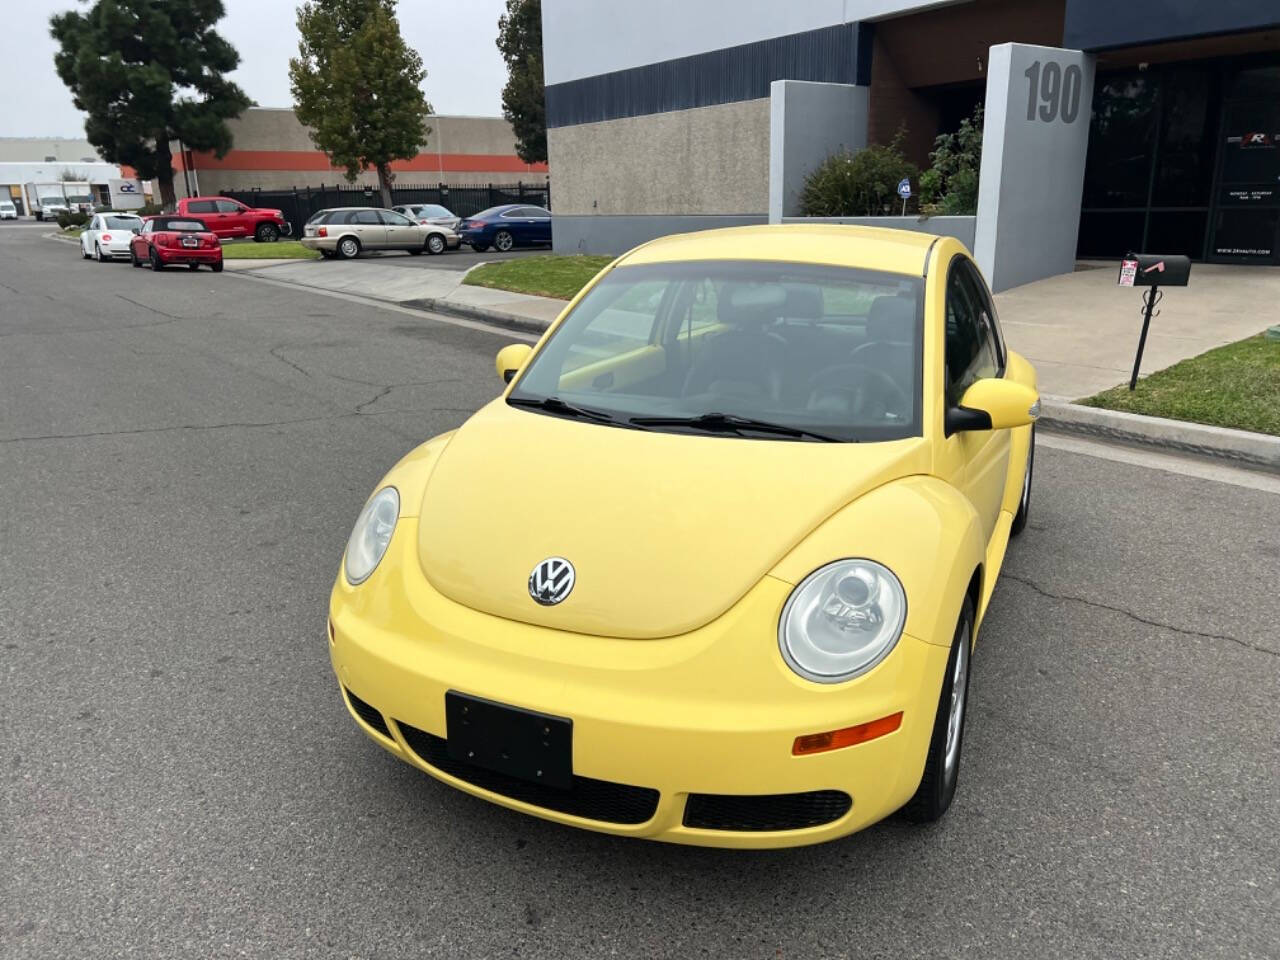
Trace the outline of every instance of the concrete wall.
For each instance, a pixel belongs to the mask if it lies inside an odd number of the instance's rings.
[[[275,189],[345,183],[343,170],[333,168],[312,142],[309,131],[289,108],[252,108],[229,123],[235,146],[223,159],[204,154],[194,154],[191,193],[213,194],[230,190]],[[546,183],[546,164],[526,165],[515,154],[515,138],[509,124],[502,117],[433,116],[426,121],[431,129],[419,154],[411,160],[393,163],[392,168],[401,184]],[[177,196],[186,196],[187,177],[182,176],[183,160],[174,142]],[[376,172],[366,170],[355,182],[376,186]]]
[[[880,18],[960,0],[713,0],[646,0],[642,3],[613,0],[542,0],[545,83],[553,84],[833,25]]]
[[[54,163],[102,163],[97,150],[87,140],[70,138],[15,138],[5,137],[0,139],[0,162],[29,163],[44,163],[46,157],[55,157]]]
[[[956,237],[971,251],[975,248],[976,216],[946,216],[926,217],[908,216],[903,217],[852,217],[818,218],[790,217],[784,219],[783,223],[821,223],[855,225],[916,231],[932,235]]]
[[[829,156],[843,150],[859,150],[866,146],[869,88],[854,85],[778,80],[771,84],[770,113],[770,146],[769,221],[777,223],[785,216],[795,216],[801,213],[799,199],[804,187],[805,178]]]
[[[1074,270],[1093,88],[1094,66],[1092,55],[1055,48],[1011,43],[991,47],[974,255],[994,292]],[[1032,82],[1026,72],[1038,63],[1037,96],[1032,99]],[[1066,95],[1078,79],[1078,94]],[[1059,78],[1049,81],[1049,70]]]
[[[768,207],[770,100],[762,99],[548,129],[548,150],[551,169],[556,172],[553,201],[557,219],[562,215],[701,214],[764,215]]]
[[[567,216],[556,213],[553,219],[553,244],[555,252],[567,254],[587,253],[611,255],[621,254],[641,244],[662,236],[735,226],[759,225],[766,222],[766,215],[682,216],[650,215],[628,216]]]

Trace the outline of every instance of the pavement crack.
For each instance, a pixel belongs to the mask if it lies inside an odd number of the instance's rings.
[[[158,315],[163,316],[175,321],[185,319],[185,318],[174,315],[135,300],[121,294],[116,294],[117,297],[129,303],[142,308]]]
[[[365,410],[386,396],[394,389],[396,385],[388,385],[382,387],[378,393],[373,398],[358,405],[355,409],[355,414],[359,415],[363,414]]]
[[[312,373],[297,363],[284,356],[281,352],[285,345],[280,345],[269,349],[269,354],[278,360],[288,365],[306,377],[312,378]]]
[[[161,427],[145,428],[133,428],[72,434],[51,434],[0,438],[0,443],[10,443],[81,439],[116,436],[139,435],[185,431],[208,431],[239,428],[249,429],[347,419],[359,415],[355,413],[343,413],[343,414],[264,421],[238,421],[209,424],[185,424]]]
[[[1191,630],[1160,621],[1149,619],[1124,608],[1073,595],[1056,593],[1045,588],[1027,578],[1021,577],[1005,572],[1003,578],[1022,584],[1044,597],[1060,601],[1079,603],[1090,607],[1118,613],[1136,622],[1182,635],[1233,643],[1245,649],[1280,658],[1280,651],[1233,636]]]

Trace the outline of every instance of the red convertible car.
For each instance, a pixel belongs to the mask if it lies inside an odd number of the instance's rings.
[[[197,270],[201,264],[207,264],[217,273],[223,270],[223,255],[220,240],[202,221],[189,217],[159,215],[146,220],[140,233],[132,238],[130,249],[131,260],[134,268],[148,264],[156,272],[167,266],[186,264],[190,270]]]

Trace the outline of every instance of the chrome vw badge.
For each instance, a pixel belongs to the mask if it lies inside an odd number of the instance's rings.
[[[561,557],[550,557],[538,564],[530,575],[528,583],[529,593],[537,603],[548,606],[561,603],[568,597],[575,584],[575,571],[573,566],[568,560]]]

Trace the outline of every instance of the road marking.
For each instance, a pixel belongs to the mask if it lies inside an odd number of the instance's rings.
[[[301,290],[312,294],[344,300],[371,308],[396,312],[415,317],[502,336],[535,344],[541,336],[498,324],[490,324],[409,307],[395,303],[343,292],[324,290],[293,282],[281,281],[258,276],[251,276],[243,272],[230,271],[223,275],[254,282],[271,285],[295,291]]]
[[[1077,437],[1038,432],[1036,438],[1037,446],[1158,470],[1169,473],[1224,483],[1273,494],[1280,494],[1280,476],[1209,461],[1192,456],[1154,451]]]

